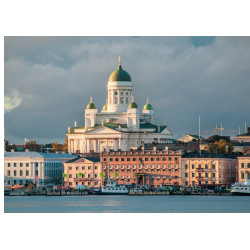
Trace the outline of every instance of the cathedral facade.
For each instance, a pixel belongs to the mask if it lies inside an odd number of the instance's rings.
[[[68,133],[66,134],[68,141],[68,151],[72,153],[84,153],[95,152],[99,153],[103,151],[115,151],[119,150],[123,151],[127,151],[132,148],[136,148],[146,143],[150,143],[154,142],[163,143],[171,142],[173,134],[170,128],[166,124],[159,126],[154,124],[154,110],[148,99],[141,113],[139,110],[133,96],[133,84],[130,76],[126,71],[122,69],[120,57],[119,58],[119,62],[118,69],[111,74],[108,81],[107,90],[107,102],[99,113],[91,97],[90,101],[85,110],[85,125],[78,128],[76,122],[73,128],[68,127]]]

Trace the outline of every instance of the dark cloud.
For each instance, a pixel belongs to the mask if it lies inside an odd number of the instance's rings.
[[[134,97],[141,109],[145,103],[148,96],[155,109],[157,122],[161,124],[165,120],[175,133],[176,138],[186,132],[194,132],[198,130],[198,116],[201,115],[202,130],[210,130],[222,122],[225,130],[243,128],[245,120],[250,124],[250,82],[250,37],[206,37],[202,38],[190,37],[5,37],[5,100],[9,108],[5,114],[5,129],[6,139],[11,138],[11,142],[22,143],[24,138],[34,139],[43,143],[53,140],[63,141],[68,126],[73,126],[75,120],[80,124],[84,124],[84,110],[89,101],[89,97],[93,95],[93,100],[100,111],[106,100],[106,87],[109,74],[117,68],[118,55],[122,57],[123,68],[130,73],[134,84]]]

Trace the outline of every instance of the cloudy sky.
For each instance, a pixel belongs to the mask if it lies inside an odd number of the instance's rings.
[[[168,126],[173,130],[175,139],[186,133],[194,133],[198,131],[198,116],[201,115],[201,131],[211,130],[222,123],[225,130],[244,130],[245,120],[250,126],[250,37],[5,37],[4,51],[5,95],[4,101],[5,111],[5,138],[11,143],[20,144],[24,143],[24,138],[33,139],[40,143],[50,143],[53,139],[63,143],[68,126],[73,127],[75,119],[78,125],[84,125],[84,111],[91,95],[99,111],[104,104],[107,96],[106,88],[108,77],[117,67],[118,56],[121,56],[123,68],[130,74],[134,85],[134,92],[135,100],[141,109],[146,102],[148,96],[155,110],[156,118],[156,123],[161,124],[166,120]],[[224,134],[233,135],[238,132]]]

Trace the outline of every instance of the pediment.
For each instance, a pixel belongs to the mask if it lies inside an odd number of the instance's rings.
[[[93,134],[95,135],[98,134],[120,134],[121,132],[114,129],[109,128],[104,126],[96,128],[89,130],[84,133],[89,135]]]
[[[160,133],[162,134],[173,135],[173,132],[167,127]]]

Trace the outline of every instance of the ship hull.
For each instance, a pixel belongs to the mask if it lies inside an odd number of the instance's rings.
[[[238,192],[231,192],[231,195],[234,196],[250,196],[250,193]]]

